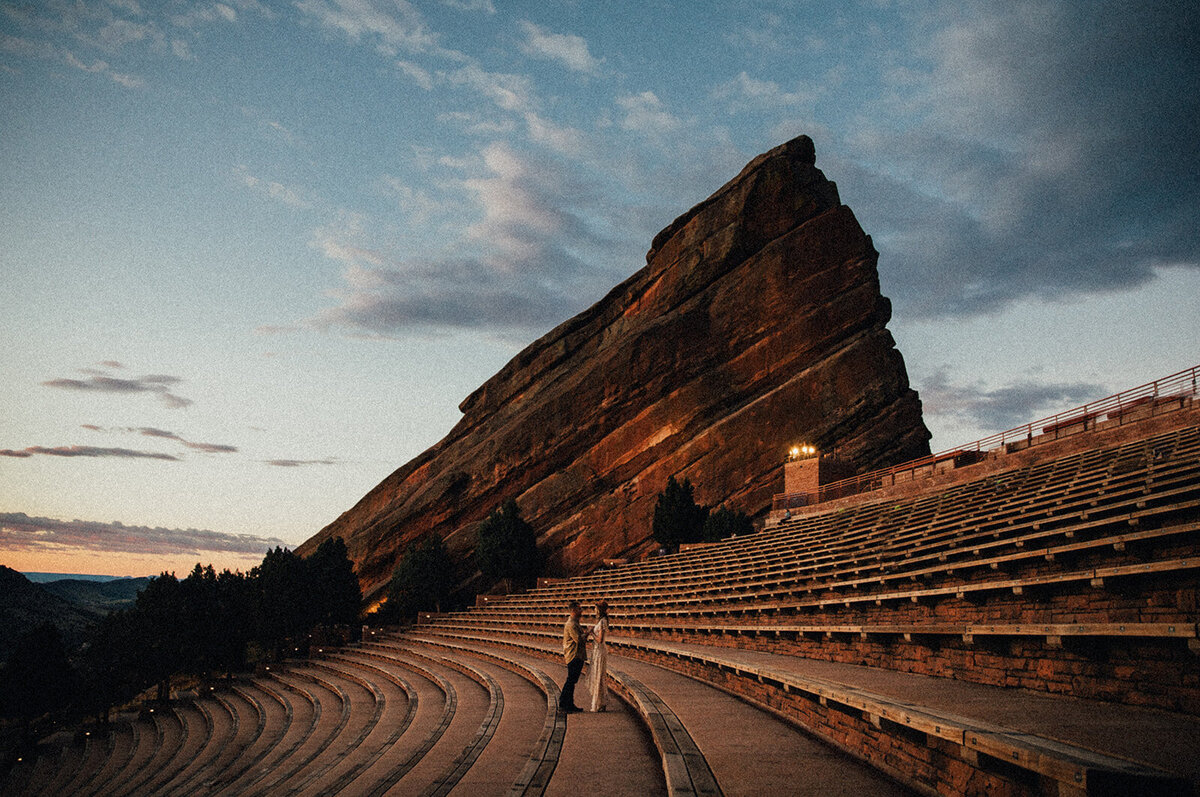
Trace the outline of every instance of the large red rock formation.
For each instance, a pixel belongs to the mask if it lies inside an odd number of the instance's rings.
[[[836,187],[815,166],[813,142],[803,135],[752,160],[737,177],[655,236],[644,267],[587,310],[538,339],[460,404],[464,417],[443,440],[395,472],[298,550],[304,555],[330,535],[344,536],[368,595],[383,585],[406,544],[436,532],[465,560],[480,521],[507,498],[514,498],[534,528],[554,570],[574,575],[603,560],[647,549],[654,501],[671,475],[692,480],[698,500],[761,514],[782,486],[782,463],[791,444],[802,441],[836,451],[862,471],[928,454],[928,438],[917,395],[909,388],[902,358],[887,330],[891,303],[880,294],[874,248],[849,209],[840,204]]]

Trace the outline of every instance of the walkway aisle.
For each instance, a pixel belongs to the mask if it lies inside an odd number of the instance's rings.
[[[559,761],[545,793],[548,797],[569,797],[584,793],[599,795],[666,795],[666,786],[659,755],[648,732],[626,704],[610,691],[607,710],[602,713],[583,712],[567,715],[567,726]],[[499,655],[545,672],[561,690],[565,677],[565,666],[557,662],[505,650]],[[578,705],[585,706],[588,702],[586,668],[574,695]]]
[[[785,795],[821,797],[898,796],[912,793],[871,768],[797,730],[795,726],[708,685],[654,665],[610,654],[610,667],[633,676],[658,695],[672,709],[704,755],[725,796],[730,797],[741,795]]]

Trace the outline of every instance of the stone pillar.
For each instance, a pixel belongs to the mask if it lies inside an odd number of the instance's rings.
[[[831,455],[822,455],[803,459],[790,460],[785,463],[784,492],[788,494],[803,493],[814,493],[822,486],[854,475],[852,467]]]

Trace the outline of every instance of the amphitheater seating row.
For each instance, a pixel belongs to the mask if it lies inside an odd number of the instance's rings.
[[[1003,514],[986,508],[948,528],[914,525],[908,506],[891,507],[883,518],[876,508],[816,517],[804,537],[797,535],[799,520],[741,542],[723,545],[714,550],[679,557],[671,572],[662,570],[639,573],[640,578],[622,580],[619,573],[571,584],[577,592],[591,588],[604,593],[611,602],[625,599],[643,601],[670,586],[679,594],[699,601],[712,594],[729,593],[744,597],[743,585],[785,586],[803,580],[816,587],[828,579],[875,570],[895,578],[913,570],[915,565],[936,560],[946,568],[983,553],[1019,549],[1038,539],[1067,538],[1121,524],[1149,524],[1189,509],[1194,515],[1200,493],[1200,460],[1193,454],[1175,463],[1175,472],[1119,491],[1088,493],[1067,503],[1061,496],[1050,500],[1035,513],[1029,505],[1021,506],[1022,496],[1008,496],[1004,499],[1020,507]],[[526,604],[561,604],[562,594],[553,587],[533,593],[523,599]],[[833,542],[820,535],[820,526],[840,521],[850,527]],[[873,524],[867,534],[852,527],[861,514],[869,514]],[[748,546],[758,547],[757,561],[749,561],[738,549]],[[952,495],[944,500],[952,502],[960,496]]]
[[[403,778],[406,791],[435,795],[474,790],[501,774],[512,793],[539,795],[545,791],[557,765],[565,733],[565,716],[557,709],[558,685],[540,668],[527,663],[473,658],[461,650],[433,649],[391,641],[386,644],[367,643],[272,669],[251,680],[212,686],[135,714],[122,715],[106,730],[90,729],[75,739],[63,734],[46,742],[36,760],[16,766],[0,783],[2,794],[157,795],[225,794],[232,795],[386,794]],[[497,738],[502,723],[511,728]]]
[[[785,656],[770,657],[770,663],[748,659],[743,653],[696,645],[680,645],[637,638],[609,637],[614,651],[675,668],[704,679],[704,670],[721,674],[720,685],[777,710],[784,702],[812,704],[809,708],[824,715],[825,724],[858,724],[853,732],[841,728],[844,737],[872,735],[872,743],[908,749],[903,755],[920,758],[938,746],[944,757],[954,757],[958,770],[967,765],[978,770],[972,777],[977,784],[994,777],[1031,787],[1032,793],[1079,794],[1123,793],[1111,789],[1130,788],[1139,794],[1190,794],[1192,786],[1185,777],[1123,757],[1000,725],[985,718],[973,718],[943,709],[923,707],[904,696],[890,695],[795,670]],[[548,658],[557,657],[557,634],[542,632],[520,635],[459,632],[439,625],[422,629],[417,639],[434,645],[439,637],[444,645],[513,650]],[[914,786],[945,790],[948,774],[926,771],[914,783],[911,771],[879,762],[883,769]],[[614,687],[632,701],[653,704],[653,699],[636,696],[637,682],[621,673],[618,665],[610,672]],[[828,736],[830,742],[869,758],[869,749],[839,743],[839,733]],[[1184,722],[1184,733],[1196,733],[1200,725]],[[682,772],[676,772],[676,782],[688,782]],[[1009,782],[1000,788],[1003,793],[1013,793]],[[987,698],[998,700],[994,691]],[[1187,749],[1186,737],[1180,743]]]
[[[801,591],[807,595],[822,589],[858,588],[909,579],[913,581],[982,565],[997,570],[1004,564],[1040,556],[1067,556],[1111,544],[1116,546],[1192,530],[1187,524],[1171,521],[1197,516],[1200,503],[1200,458],[1192,451],[1180,461],[1172,461],[1176,472],[1125,490],[1101,495],[1090,491],[1065,506],[1063,497],[1035,515],[1026,507],[1010,510],[1011,518],[996,517],[995,513],[974,516],[974,528],[939,532],[928,527],[906,527],[912,514],[893,507],[891,523],[874,523],[871,536],[845,534],[831,553],[815,552],[796,538],[798,522],[704,552],[705,560],[682,554],[671,575],[662,571],[645,571],[639,581],[596,578],[571,583],[575,595],[595,590],[616,607],[634,604],[642,615],[655,608],[689,614],[722,601],[740,606]],[[549,587],[512,601],[490,600],[489,605],[501,604],[505,613],[521,608],[561,606],[565,595],[561,587]],[[749,543],[767,551],[778,550],[773,562],[751,568],[739,552]],[[856,513],[834,513],[814,519],[818,525],[841,519],[852,526]],[[1161,569],[1192,567],[1183,557],[1165,557]],[[881,590],[889,600],[912,598],[908,591]],[[823,605],[821,601],[795,601],[789,608]],[[1162,523],[1170,526],[1165,532],[1152,528]]]

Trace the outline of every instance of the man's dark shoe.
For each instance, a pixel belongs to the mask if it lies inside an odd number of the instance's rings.
[[[564,713],[578,713],[582,712],[582,709],[573,705],[561,707]]]

